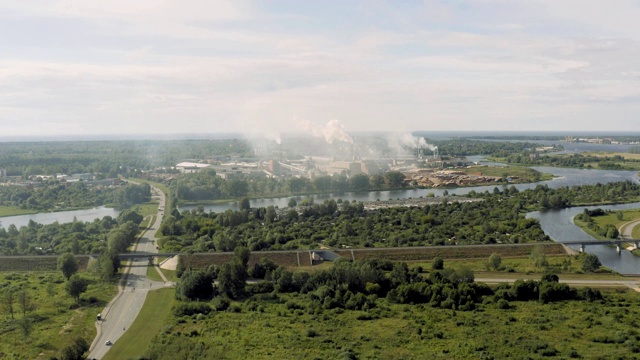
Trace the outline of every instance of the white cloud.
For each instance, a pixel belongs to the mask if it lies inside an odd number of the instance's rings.
[[[640,14],[637,4],[622,0],[614,6],[606,3],[562,1],[518,1],[429,2],[416,6],[387,1],[361,7],[348,3],[325,4],[331,11],[311,2],[289,3],[285,11],[252,1],[48,1],[5,1],[0,6],[0,20],[20,19],[34,24],[62,24],[69,27],[43,35],[36,48],[20,44],[21,31],[12,31],[17,21],[0,23],[0,32],[16,34],[15,42],[0,43],[0,132],[7,134],[55,133],[148,132],[244,131],[271,133],[290,130],[294,118],[305,119],[320,127],[335,118],[345,125],[345,130],[494,129],[558,128],[575,126],[598,128],[607,109],[618,117],[607,122],[611,126],[637,127],[629,121],[638,107],[640,69],[635,60],[640,56],[638,24],[629,20]],[[67,37],[73,33],[83,35],[81,43]]]

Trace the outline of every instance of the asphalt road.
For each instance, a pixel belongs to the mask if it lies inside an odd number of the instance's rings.
[[[620,225],[619,231],[622,238],[631,239],[632,239],[632,233],[634,228],[640,224],[640,220],[635,220],[626,223],[621,226]]]
[[[90,350],[89,359],[101,359],[107,353],[111,346],[105,344],[108,340],[115,344],[131,325],[139,313],[144,303],[147,293],[151,290],[166,286],[163,282],[150,281],[146,276],[148,262],[147,258],[131,261],[128,271],[121,277],[119,293],[102,312],[103,321],[95,321],[98,333]],[[164,211],[159,210],[158,215],[155,222],[142,236],[139,240],[136,252],[147,253],[156,253],[156,239],[155,234],[160,225]],[[157,188],[152,188],[153,193],[158,195],[160,209],[165,207],[165,195]]]

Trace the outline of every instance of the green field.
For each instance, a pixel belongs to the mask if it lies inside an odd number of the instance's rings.
[[[1,224],[1,217],[18,215],[31,214],[35,213],[38,211],[22,209],[13,207],[4,206],[0,206],[0,226]]]
[[[603,227],[607,225],[612,225],[619,229],[621,225],[634,220],[640,219],[640,210],[636,209],[632,210],[626,210],[620,211],[622,214],[622,220],[619,220],[617,215],[618,211],[608,213],[602,216],[596,216],[592,217],[594,223],[600,227]],[[597,239],[606,239],[599,235],[587,227],[586,223],[577,219],[574,219],[574,223],[581,228],[581,229]],[[636,226],[633,230],[632,237],[635,238],[640,239],[640,226]]]
[[[137,358],[141,356],[150,344],[153,337],[161,331],[175,301],[174,289],[165,288],[149,292],[142,309],[136,320],[121,339],[115,343],[103,359],[124,359]]]
[[[368,311],[328,310],[312,308],[303,294],[286,294],[269,301],[246,301],[232,304],[230,310],[189,317],[170,316],[147,354],[152,359],[192,359],[196,358],[235,359],[481,359],[525,358],[538,359],[551,356],[562,358],[580,357],[594,359],[629,358],[640,351],[640,344],[637,339],[636,320],[640,313],[638,294],[630,291],[609,290],[604,292],[605,300],[601,302],[567,301],[544,305],[536,301],[524,302],[513,302],[510,310],[500,310],[493,304],[482,305],[478,310],[469,312],[435,309],[425,305],[405,305],[391,304],[385,299],[378,299],[375,308]]]
[[[465,267],[469,268],[475,272],[485,272],[489,271],[497,276],[504,276],[507,274],[538,274],[546,272],[552,272],[558,274],[581,274],[582,259],[580,256],[562,255],[555,255],[553,256],[547,256],[548,264],[546,267],[536,267],[528,257],[514,257],[502,258],[500,271],[494,271],[489,264],[488,258],[482,259],[451,259],[445,260],[445,265],[455,270]],[[410,268],[420,266],[426,270],[431,269],[432,261],[416,261],[414,262],[407,262]],[[602,268],[600,273],[607,274],[605,278],[609,278],[611,273],[608,269]],[[589,278],[596,278],[598,274],[589,274]]]
[[[4,354],[9,359],[47,359],[58,355],[59,351],[77,337],[82,337],[90,345],[96,334],[95,317],[116,293],[116,287],[109,283],[102,283],[93,275],[89,273],[80,273],[91,281],[87,290],[81,297],[81,305],[78,307],[65,291],[65,281],[60,272],[0,272],[0,292],[3,298],[8,288],[16,291],[25,290],[29,301],[27,316],[30,326],[30,332],[25,336],[24,328],[20,325],[24,318],[20,305],[17,300],[14,304],[15,319],[11,319],[4,303],[0,308],[0,354]]]

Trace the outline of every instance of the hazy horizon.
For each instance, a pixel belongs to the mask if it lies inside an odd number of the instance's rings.
[[[175,134],[248,133],[252,136],[273,139],[292,130],[322,134],[328,126],[350,133],[361,131],[522,131],[563,131],[574,128],[583,131],[640,131],[640,66],[636,60],[640,50],[640,3],[626,1],[602,2],[570,0],[525,2],[485,1],[292,1],[210,0],[122,1],[8,0],[0,4],[0,131],[1,137],[112,136],[119,134],[170,136]]]
[[[262,137],[250,134],[234,133],[177,133],[175,134],[91,134],[69,135],[55,135],[7,136],[0,134],[0,142],[20,142],[75,141],[108,141],[129,140],[133,141],[162,140],[211,140],[234,139],[261,139]],[[571,136],[575,137],[586,136],[619,136],[640,137],[640,132],[600,131],[461,131],[424,131],[418,130],[404,133],[435,140],[454,137],[509,136]],[[402,132],[384,131],[369,132],[365,131],[355,131],[348,134],[354,137],[369,136],[392,134],[403,134]],[[306,136],[314,136],[301,132],[292,132],[288,133],[281,133],[282,138]]]

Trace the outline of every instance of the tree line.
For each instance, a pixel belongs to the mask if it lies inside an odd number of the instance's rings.
[[[85,208],[104,205],[110,205],[120,209],[127,208],[133,205],[150,201],[150,186],[145,183],[139,185],[135,184],[113,187],[87,185],[81,181],[69,184],[54,180],[50,180],[34,188],[19,186],[0,186],[0,205],[5,206],[37,211],[47,211],[57,209]]]
[[[74,221],[69,223],[54,223],[45,225],[30,221],[27,226],[17,227],[12,224],[6,229],[0,226],[0,255],[36,255],[69,253],[76,254],[95,254],[104,253],[111,249],[122,253],[135,238],[138,232],[138,227],[144,217],[133,210],[125,210],[115,219],[109,216],[89,222]]]

